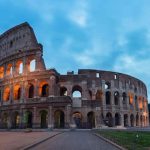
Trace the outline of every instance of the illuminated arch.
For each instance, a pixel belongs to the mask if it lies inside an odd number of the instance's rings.
[[[4,101],[9,101],[10,97],[10,88],[8,87],[7,87],[4,89],[3,98]]]
[[[19,84],[18,84],[14,86],[14,94],[13,92],[14,96],[14,100],[20,100],[21,96],[21,88]]]
[[[22,74],[23,72],[23,63],[20,59],[18,62],[17,60],[16,67],[16,71],[18,74]]]
[[[0,68],[0,79],[4,77],[4,67],[2,65]]]
[[[8,64],[7,66],[6,75],[12,75],[12,64]]]
[[[42,97],[48,97],[49,95],[49,86],[47,82],[44,81],[40,83],[39,90],[39,95]]]

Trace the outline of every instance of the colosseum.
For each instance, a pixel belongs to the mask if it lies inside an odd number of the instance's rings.
[[[12,28],[0,35],[0,128],[14,129],[15,128],[94,128],[99,128],[104,126],[113,127],[117,126],[128,127],[144,127],[149,125],[148,103],[147,96],[147,89],[144,83],[138,79],[128,75],[116,72],[87,69],[82,69],[78,70],[78,73],[68,72],[63,76],[54,69],[46,69],[43,57],[43,48],[41,44],[39,44],[32,28],[27,22],[26,22]]]

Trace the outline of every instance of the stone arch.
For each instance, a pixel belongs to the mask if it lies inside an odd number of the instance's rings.
[[[115,125],[117,126],[121,124],[120,120],[121,118],[119,113],[116,113],[115,116]]]
[[[88,112],[87,117],[87,128],[95,128],[95,113],[93,111],[89,111],[91,112]]]
[[[34,96],[34,86],[31,82],[29,85],[28,94],[28,98],[33,98]]]
[[[106,105],[110,105],[111,103],[111,92],[109,91],[108,90],[105,94],[106,100]]]
[[[8,64],[7,66],[6,73],[7,76],[12,75],[12,64]]]
[[[18,84],[17,83],[14,87],[14,100],[20,100],[21,98],[21,86]]]
[[[24,61],[20,60],[18,62],[17,60],[16,66],[16,70],[17,74],[22,74],[23,72],[23,62]]]
[[[4,67],[2,66],[0,66],[0,78],[3,78],[4,76]]]
[[[64,87],[60,87],[60,96],[67,96],[68,92],[67,94],[67,88],[63,86]]]
[[[131,127],[134,127],[134,115],[132,113],[130,116],[130,121]]]
[[[124,125],[126,128],[129,124],[128,123],[128,114],[124,114]]]
[[[48,112],[45,110],[41,110],[40,113],[40,120],[41,120],[40,124],[41,128],[47,128],[48,126]]]
[[[65,126],[65,115],[63,111],[61,110],[56,110],[54,113],[54,128],[64,128]]]
[[[123,104],[127,104],[127,96],[126,92],[123,92],[122,95],[122,100]]]
[[[90,89],[88,93],[89,93],[89,99],[92,100],[92,91]]]
[[[111,89],[111,83],[107,81],[106,83],[105,81],[105,89]]]
[[[81,98],[82,96],[82,87],[78,85],[75,85],[72,89],[72,97],[75,98]]]
[[[72,116],[73,119],[76,126],[76,128],[82,128],[82,114],[79,112],[74,112]]]
[[[39,93],[41,97],[48,97],[49,95],[49,87],[48,83],[44,81],[45,82],[41,82],[39,88]]]
[[[8,128],[8,120],[9,122],[8,117],[8,113],[3,113],[2,116],[2,128]]]
[[[29,66],[29,70],[30,72],[34,72],[36,69],[36,61],[37,60],[33,59],[31,60],[30,61]]]
[[[136,118],[136,126],[139,126],[139,115],[137,113]]]
[[[107,126],[112,127],[113,125],[113,118],[111,113],[109,111],[106,115],[106,125],[109,125]]]
[[[114,103],[115,105],[119,105],[119,93],[120,92],[116,91],[114,93]]]
[[[25,116],[24,120],[25,118],[26,128],[32,128],[32,120],[33,116],[31,111],[26,111],[25,114],[24,118]]]
[[[9,101],[10,97],[10,87],[5,87],[3,94],[3,101]]]
[[[102,97],[103,93],[102,90],[98,89],[100,90],[97,90],[96,95],[96,100],[98,100],[102,101]]]
[[[17,111],[16,111],[12,113],[12,128],[19,128],[20,118],[19,112]]]

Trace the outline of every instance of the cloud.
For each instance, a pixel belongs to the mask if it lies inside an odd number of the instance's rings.
[[[77,25],[81,27],[86,27],[88,22],[88,12],[87,8],[88,10],[88,5],[86,1],[84,0],[78,0],[74,6],[70,11],[68,17],[69,19]]]

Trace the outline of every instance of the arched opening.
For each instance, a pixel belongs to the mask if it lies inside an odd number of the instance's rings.
[[[115,124],[116,126],[120,125],[120,114],[116,113],[115,116]]]
[[[128,115],[126,114],[124,114],[124,126],[127,127],[128,125]]]
[[[36,67],[36,63],[35,59],[34,59],[30,61],[30,67],[29,68],[30,72],[34,72]]]
[[[73,119],[75,124],[77,128],[82,128],[82,116],[80,112],[77,112],[73,113]]]
[[[97,90],[96,96],[96,100],[98,100],[102,101],[102,97],[103,93],[102,90]]]
[[[10,97],[10,88],[8,87],[7,87],[4,89],[3,98],[4,101],[9,101]]]
[[[111,94],[108,90],[105,94],[106,100],[106,105],[110,105],[111,103],[110,104],[111,100]]]
[[[7,75],[12,75],[12,64],[8,64],[7,66],[6,75],[9,76]]]
[[[20,100],[21,98],[21,89],[20,84],[19,86],[18,84],[14,86],[14,100]]]
[[[2,117],[2,128],[8,128],[8,114],[6,113],[4,113]]]
[[[23,62],[21,60],[17,62],[16,65],[16,70],[18,74],[22,74],[23,72]]]
[[[61,87],[60,90],[60,96],[67,96],[67,88],[65,87]]]
[[[134,127],[134,115],[132,113],[130,116],[130,121],[131,127]]]
[[[113,120],[112,115],[109,111],[106,115],[106,122],[105,122],[107,126],[112,127],[113,125]]]
[[[111,86],[110,82],[106,82],[105,85],[105,90],[108,89],[112,88],[111,87]]]
[[[92,92],[93,91],[89,90],[89,99],[92,100]]]
[[[26,128],[32,128],[32,112],[30,111],[26,111],[25,114],[25,116]]]
[[[117,92],[114,92],[114,101],[115,105],[118,105],[119,103],[119,92],[115,91]]]
[[[40,110],[41,123],[41,128],[47,128],[48,126],[48,115],[47,111],[43,110],[41,112]]]
[[[41,82],[39,88],[39,95],[42,97],[48,97],[49,95],[49,86],[47,82]]]
[[[4,67],[1,66],[0,69],[0,79],[4,77]]]
[[[132,105],[133,105],[133,94],[131,93],[129,93],[129,104]]]
[[[60,110],[58,110],[54,112],[54,127],[57,128],[64,128],[65,123],[65,119],[64,112]]]
[[[31,98],[35,97],[34,96],[34,85],[32,84],[30,84],[29,87],[28,97]]]
[[[126,102],[127,99],[127,96],[125,92],[123,92],[122,96],[123,102],[122,100],[123,104],[126,104],[127,100]]]
[[[137,113],[136,118],[136,126],[139,126],[139,115]]]
[[[15,128],[19,128],[20,118],[19,113],[18,112],[14,112],[13,114],[12,127]]]
[[[81,98],[82,96],[82,88],[79,86],[74,86],[72,90],[72,97],[75,98]]]
[[[92,111],[88,113],[87,116],[87,128],[92,128],[90,129],[95,128],[95,115],[93,111]]]

